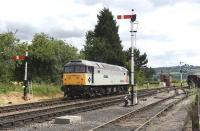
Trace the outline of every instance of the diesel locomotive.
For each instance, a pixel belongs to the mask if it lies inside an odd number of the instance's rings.
[[[128,90],[129,79],[128,74],[128,70],[125,68],[120,66],[108,64],[106,63],[97,62],[85,60],[79,59],[81,60],[74,60],[69,62],[64,65],[63,82],[61,89],[64,93],[64,97],[72,97],[72,98],[77,96],[80,97],[90,97],[102,95],[118,94],[122,93],[126,93]]]

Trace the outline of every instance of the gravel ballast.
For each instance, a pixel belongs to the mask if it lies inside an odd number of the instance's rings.
[[[187,112],[189,104],[191,103],[191,99],[187,99],[183,101],[176,105],[170,110],[166,112],[162,115],[153,120],[150,125],[145,129],[148,131],[152,130],[155,131],[182,131],[188,112]]]
[[[80,116],[82,117],[81,122],[72,124],[54,124],[54,120],[42,123],[36,123],[30,124],[24,127],[15,128],[16,131],[86,131],[93,128],[103,124],[113,119],[131,111],[137,109],[146,105],[160,100],[160,99],[168,97],[173,95],[174,93],[175,95],[174,91],[170,91],[169,93],[167,92],[161,93],[148,97],[146,97],[139,99],[139,104],[134,106],[123,107],[123,105],[124,103],[116,105],[109,107],[104,107],[106,108],[91,111],[79,113],[74,115]]]

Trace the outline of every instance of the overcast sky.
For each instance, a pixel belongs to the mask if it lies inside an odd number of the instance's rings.
[[[13,31],[18,30],[17,37],[21,39],[30,41],[35,33],[43,32],[60,39],[66,40],[68,42],[79,49],[82,49],[85,42],[85,33],[89,30],[93,30],[97,22],[97,15],[103,7],[108,7],[115,17],[116,16],[122,14],[130,14],[132,9],[134,9],[137,16],[137,20],[139,23],[138,27],[136,47],[142,51],[147,53],[149,61],[148,65],[152,67],[167,66],[173,66],[178,65],[180,61],[182,61],[187,64],[200,65],[200,46],[199,42],[200,36],[200,0],[0,0],[0,32]],[[130,22],[127,20],[118,20],[117,23],[119,26],[119,33],[124,49],[130,48]]]

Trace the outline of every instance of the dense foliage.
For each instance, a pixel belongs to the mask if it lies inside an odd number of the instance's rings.
[[[50,37],[43,33],[39,34],[37,34],[35,35],[29,48],[30,48],[31,54],[30,52],[31,69],[32,73],[31,73],[34,80],[44,81],[51,82],[58,82],[62,77],[62,72],[64,64],[69,61],[78,58],[77,51],[78,50],[74,47],[70,46],[70,45],[65,43],[64,41],[55,39]]]
[[[119,37],[118,30],[118,26],[117,26],[113,16],[109,9],[103,8],[105,9],[101,10],[99,15],[97,15],[98,19],[97,25],[95,27],[94,31],[88,31],[86,34],[86,44],[84,45],[84,49],[83,51],[85,55],[86,59],[96,61],[102,62],[119,65],[124,66],[125,60],[125,56],[122,49],[123,49],[122,44],[121,46],[121,41]]]
[[[153,76],[155,73],[154,69],[147,67],[146,65],[148,62],[147,55],[146,53],[142,54],[141,54],[139,50],[135,48],[134,51],[134,69],[136,74],[135,75],[135,80],[137,84],[141,85],[145,83],[145,81],[151,81]],[[128,70],[131,70],[131,48],[127,49],[129,50],[123,51],[125,52],[126,60],[126,64],[125,64]]]
[[[15,64],[11,59],[11,57],[15,54],[16,50],[15,51],[18,42],[20,41],[17,38],[16,40],[15,34],[14,34],[10,32],[8,33],[6,33],[0,34],[0,81],[6,81],[6,82],[13,79],[14,72],[15,68]]]
[[[43,33],[35,34],[34,38],[33,36],[32,44],[29,44],[21,42],[17,39],[15,38],[15,34],[11,33],[4,33],[0,34],[0,47],[1,51],[0,60],[0,79],[2,82],[6,82],[14,80],[22,81],[24,76],[24,66],[25,62],[23,61],[14,61],[10,58],[13,56],[20,55],[25,55],[25,51],[27,46],[28,46],[29,57],[28,64],[28,78],[34,80],[32,81],[39,82],[58,83],[61,79],[64,64],[70,60],[79,58],[78,57],[77,48],[74,47],[70,45],[62,40],[55,39]]]

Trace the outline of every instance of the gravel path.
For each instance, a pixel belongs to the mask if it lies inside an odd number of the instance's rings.
[[[139,126],[145,122],[160,111],[161,110],[167,105],[173,102],[178,101],[176,100],[184,97],[184,95],[179,95],[181,96],[176,96],[175,98],[164,101],[163,102],[156,105],[152,107],[147,110],[143,110],[142,112],[139,112],[131,116],[130,116],[127,118],[115,123],[107,125],[101,128],[97,129],[97,131],[103,131],[107,130],[114,131],[122,131],[120,130],[128,131],[132,131],[134,128],[134,130],[139,127]],[[142,130],[144,130],[143,127]]]
[[[167,112],[166,112],[162,115],[159,117],[158,117],[152,121],[150,125],[145,129],[148,131],[182,131],[184,125],[185,119],[187,115],[187,108],[191,101],[191,99],[189,98],[185,100],[175,106]]]
[[[83,117],[82,118],[81,122],[73,124],[54,124],[54,120],[48,122],[31,124],[24,127],[14,129],[16,130],[14,131],[85,131],[100,125],[109,121],[126,113],[141,107],[159,100],[163,98],[165,98],[174,94],[174,91],[170,91],[170,93],[160,93],[150,97],[146,97],[141,99],[139,99],[139,104],[135,106],[131,107],[132,106],[127,107],[123,107],[123,104],[116,105],[109,107],[92,111],[75,114],[75,115],[79,116]]]

